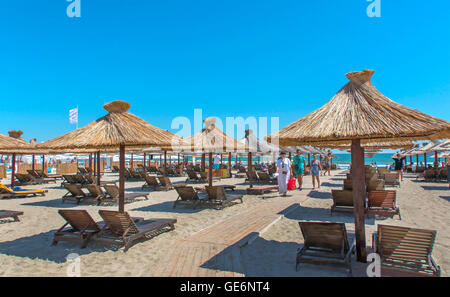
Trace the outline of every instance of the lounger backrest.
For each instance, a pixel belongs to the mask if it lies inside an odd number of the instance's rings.
[[[155,186],[159,185],[159,184],[155,176],[151,176],[146,174],[145,176],[145,180],[147,183],[147,184],[151,185],[155,185]]]
[[[386,209],[391,209],[395,207],[396,203],[396,192],[392,190],[372,190],[374,191],[369,191],[368,198],[368,206],[371,207],[380,207]]]
[[[119,188],[115,185],[104,185],[104,187],[106,191],[111,197],[115,199],[115,198],[119,198]]]
[[[86,180],[84,176],[80,175],[72,175],[73,179],[76,183],[82,183],[80,184],[86,183]]]
[[[431,255],[436,235],[436,231],[432,230],[418,229],[405,227],[382,225],[378,224],[377,241],[377,252],[383,260],[398,261],[406,262],[406,260],[412,264],[423,264],[428,263],[428,255]]]
[[[200,177],[205,180],[209,179],[208,178],[208,172],[199,172]]]
[[[31,176],[36,177],[40,177],[35,170],[27,170],[27,171]]]
[[[193,187],[191,186],[176,186],[175,189],[180,197],[182,201],[188,201],[196,199],[198,199],[198,197],[197,193]]]
[[[87,182],[89,184],[96,184],[96,181],[94,177],[90,175],[86,175],[85,177],[84,175],[84,178]]]
[[[206,190],[208,195],[208,199],[215,200],[225,200],[227,199],[225,191],[223,187],[213,186],[206,186]]]
[[[385,185],[385,181],[380,179],[375,179],[377,180],[369,180],[367,183],[367,191],[383,190]]]
[[[73,196],[79,197],[80,196],[84,197],[85,195],[81,188],[78,184],[73,184],[63,183],[63,185],[67,191],[68,190]]]
[[[58,212],[72,227],[74,229],[79,231],[84,230],[93,230],[100,231],[100,229],[96,222],[93,219],[86,210],[58,210]]]
[[[10,194],[15,192],[10,188],[4,185],[5,184],[0,184],[0,193],[5,194]]]
[[[308,247],[314,247],[321,248],[330,249],[336,252],[347,253],[349,247],[345,225],[344,223],[316,222],[298,222],[304,239],[304,245]]]
[[[160,177],[158,177],[159,180],[162,186],[167,187],[169,187],[173,186],[169,178],[164,176]]]
[[[333,201],[336,206],[353,206],[353,200],[352,191],[344,190],[332,190],[332,197]]]
[[[351,179],[346,179],[346,181],[345,179],[343,183],[344,185],[344,190],[352,190],[353,187],[353,183]]]
[[[436,173],[434,169],[428,169],[424,171],[424,177],[429,177],[434,178],[436,175]]]
[[[86,186],[88,190],[93,197],[101,197],[105,195],[103,191],[100,186],[99,186],[95,184],[88,184]]]
[[[257,172],[256,172],[258,176],[259,179],[267,181],[271,180],[270,179],[270,175],[269,177],[268,173],[261,171]]]
[[[112,232],[118,235],[123,235],[128,228],[128,234],[134,234],[139,233],[138,228],[132,219],[127,212],[123,212],[107,210],[99,210],[99,213]]]
[[[384,175],[384,179],[386,183],[391,183],[398,182],[399,180],[399,174],[397,173],[387,173]]]
[[[242,167],[242,166],[238,168],[238,171],[241,173],[246,173],[247,172],[245,168],[246,167]]]
[[[187,171],[187,172],[189,179],[197,180],[198,178],[198,176],[196,172],[194,171],[190,171],[191,170]]]

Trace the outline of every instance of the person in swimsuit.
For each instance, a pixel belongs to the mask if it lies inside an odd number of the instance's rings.
[[[315,155],[313,155],[313,160],[311,164],[311,173],[312,177],[313,189],[314,191],[316,188],[315,183],[317,180],[318,187],[320,190],[320,178],[319,180],[320,171],[322,168],[319,160],[317,160],[317,156]]]
[[[331,174],[331,163],[332,155],[331,151],[328,151],[328,153],[326,157],[325,158],[326,163],[325,164],[326,168],[325,166],[327,173],[328,171],[328,176],[332,175]]]

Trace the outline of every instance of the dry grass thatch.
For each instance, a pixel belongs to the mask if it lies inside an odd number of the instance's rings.
[[[362,141],[361,145],[365,150],[371,150],[390,149],[408,149],[412,148],[415,144],[411,141],[403,140],[398,140],[396,141],[374,142],[368,142]],[[341,149],[346,149],[350,148],[351,144],[349,142],[349,144],[341,146],[334,146],[334,148]]]
[[[393,102],[378,91],[369,80],[375,71],[369,70],[358,71],[345,74],[350,81],[328,102],[321,108],[294,122],[278,132],[266,138],[271,142],[278,141],[282,146],[336,142],[337,143],[347,143],[354,139],[369,139],[374,141],[410,140],[447,138],[450,134],[450,123],[444,120],[433,117]]]
[[[112,101],[103,106],[109,113],[85,126],[71,132],[48,141],[37,145],[38,148],[49,149],[56,151],[75,152],[81,152],[91,150],[113,151],[118,149],[121,144],[134,149],[150,146],[157,146],[164,147],[168,149],[172,146],[172,141],[177,141],[173,136],[173,134],[153,126],[136,116],[128,112],[130,104],[123,101]]]
[[[203,121],[205,126],[200,132],[192,136],[186,138],[182,140],[182,144],[176,149],[173,150],[192,152],[218,152],[216,153],[225,152],[229,152],[248,151],[249,149],[246,145],[229,136],[221,130],[215,126],[216,118],[208,118]]]
[[[447,140],[434,147],[430,149],[430,151],[435,152],[435,151],[440,152],[450,152],[450,139],[447,139]]]
[[[5,151],[9,151],[10,149],[12,153],[15,150],[25,149],[33,147],[29,144],[29,143],[24,140],[20,138],[18,139],[2,134],[0,134],[0,150]]]

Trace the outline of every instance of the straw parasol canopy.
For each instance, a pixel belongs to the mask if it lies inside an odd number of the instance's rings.
[[[204,128],[199,133],[181,140],[181,145],[177,148],[182,151],[197,152],[221,153],[228,152],[237,152],[248,151],[249,147],[233,138],[229,136],[223,131],[218,128],[215,124],[217,118],[211,117],[213,118],[207,118],[203,120]],[[178,150],[175,147],[174,150]]]
[[[172,145],[173,134],[153,126],[142,119],[128,112],[127,112],[131,105],[127,102],[118,100],[107,103],[102,107],[109,113],[85,126],[63,135],[37,145],[38,148],[51,149],[55,151],[78,152],[86,151],[91,149],[99,151],[107,151],[118,150],[121,145],[134,148],[150,146],[159,146],[169,149]]]
[[[32,147],[29,143],[24,140],[20,138],[14,138],[0,133],[0,149],[1,153],[10,153],[15,152],[19,150],[30,148]]]
[[[358,261],[366,262],[367,253],[366,248],[364,207],[366,191],[365,187],[364,150],[360,144],[402,140],[438,139],[450,134],[450,122],[427,115],[394,102],[379,92],[372,84],[370,79],[375,71],[366,69],[364,70],[347,73],[348,83],[344,85],[332,99],[319,109],[299,119],[278,132],[271,135],[266,138],[269,142],[276,142],[283,146],[312,144],[317,145],[324,142],[329,149],[334,146],[351,145],[352,159],[352,190],[354,210],[356,249]]]
[[[395,141],[376,142],[372,142],[362,143],[361,146],[366,150],[375,149],[373,150],[390,149],[411,149],[414,145],[415,144],[411,141],[403,140],[399,140]],[[351,144],[347,144],[349,145],[337,146],[334,148],[341,149],[345,149],[350,148]]]
[[[392,101],[379,92],[372,84],[370,79],[375,71],[367,70],[352,72],[345,74],[349,81],[332,99],[321,108],[294,122],[275,134],[267,137],[268,142],[278,139],[280,145],[285,146],[325,142],[329,145],[344,142],[350,143],[352,139],[369,140],[373,142],[391,140],[398,140],[443,139],[450,134],[450,123],[444,120],[424,114],[416,110],[408,108]]]
[[[48,141],[37,145],[38,148],[50,149],[56,151],[75,152],[79,153],[84,151],[93,150],[97,150],[97,159],[99,162],[100,156],[100,151],[120,151],[119,206],[119,211],[124,212],[124,201],[125,185],[124,181],[125,159],[125,146],[133,150],[144,147],[157,146],[169,149],[172,145],[173,138],[173,134],[153,126],[136,116],[127,112],[131,105],[124,101],[112,101],[102,106],[109,113],[85,126],[71,132]],[[100,174],[97,174],[98,184],[100,184]]]
[[[450,139],[447,140],[441,143],[430,149],[430,151],[435,152],[445,152],[450,151]]]
[[[253,133],[253,130],[249,129],[247,129],[246,131],[245,129],[245,134],[244,138],[240,139],[239,142],[240,142],[248,147],[251,152],[264,155],[265,154],[269,154],[278,152],[280,150],[279,147],[272,144],[266,142],[266,141],[258,139]]]

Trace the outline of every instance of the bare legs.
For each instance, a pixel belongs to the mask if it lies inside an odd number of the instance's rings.
[[[299,186],[299,187],[297,188],[302,189],[303,180],[303,176],[304,175],[301,174],[297,175],[297,179]]]
[[[316,176],[312,175],[313,190],[315,190],[316,187],[315,184],[317,180],[318,188],[319,190],[320,188],[320,181],[319,176]]]

